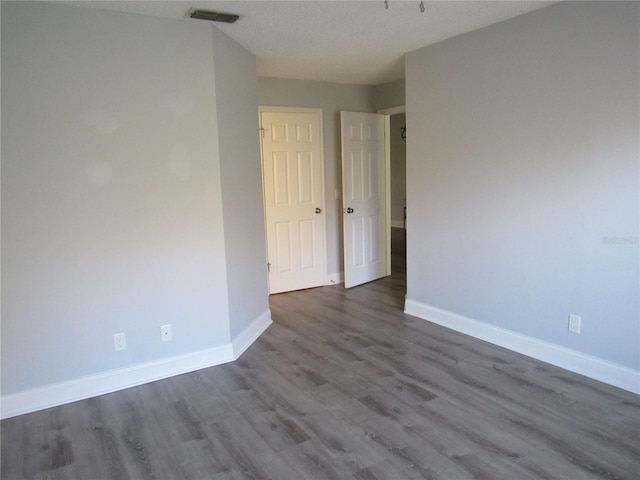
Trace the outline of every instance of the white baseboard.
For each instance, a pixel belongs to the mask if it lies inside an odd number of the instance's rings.
[[[232,348],[229,344],[187,355],[178,356],[137,365],[77,379],[45,386],[2,397],[1,415],[3,419],[105,394],[200,369],[229,362],[234,360]]]
[[[390,222],[390,226],[394,228],[404,228],[404,221],[402,220],[391,220]]]
[[[234,339],[232,340],[231,344],[234,360],[239,358],[245,350],[249,348],[272,323],[270,310],[267,309],[247,327]]]
[[[269,309],[256,319],[232,341],[228,344],[198,352],[149,362],[60,383],[45,386],[1,397],[0,418],[4,419],[89,398],[132,387],[236,360],[264,331],[272,323]]]
[[[330,274],[327,275],[327,279],[325,285],[331,285],[344,283],[344,272],[338,272]]]
[[[497,345],[542,361],[640,395],[640,372],[627,367],[554,344],[475,320],[406,298],[405,305],[405,313]]]

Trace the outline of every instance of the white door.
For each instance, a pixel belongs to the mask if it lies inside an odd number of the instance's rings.
[[[387,275],[387,257],[386,173],[384,127],[385,123],[384,115],[367,113],[341,112],[342,148],[343,215],[345,287],[349,288]]]
[[[297,113],[260,111],[262,142],[263,173],[269,271],[269,286],[270,294],[319,286],[325,284],[325,239],[324,230],[323,175],[320,113]]]

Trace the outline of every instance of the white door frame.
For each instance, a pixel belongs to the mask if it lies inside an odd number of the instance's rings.
[[[377,113],[385,115],[385,157],[386,179],[385,204],[387,228],[386,248],[387,258],[387,274],[391,275],[391,233],[390,229],[391,221],[391,202],[390,179],[390,167],[391,159],[390,140],[391,136],[390,127],[390,117],[395,114],[406,113],[406,105],[402,105],[400,106],[392,107],[378,110]]]
[[[267,250],[265,252],[265,258],[269,259],[268,252],[268,240],[266,228],[266,203],[264,197],[264,169],[263,162],[262,131],[261,115],[263,112],[270,113],[299,113],[314,114],[318,116],[320,144],[321,183],[322,197],[321,199],[322,211],[326,213],[324,153],[323,116],[323,110],[319,108],[288,107],[276,106],[266,106],[260,105],[258,108],[260,143],[260,159],[263,194],[263,211],[265,227],[265,246]],[[322,264],[324,284],[329,284],[327,276],[327,251],[326,214],[322,223],[322,236],[323,260]]]

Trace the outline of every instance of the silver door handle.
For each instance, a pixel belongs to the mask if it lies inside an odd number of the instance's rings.
[[[322,211],[322,209],[320,208],[315,208],[315,212],[316,214],[320,214]]]

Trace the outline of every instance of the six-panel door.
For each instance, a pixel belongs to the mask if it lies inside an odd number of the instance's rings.
[[[384,136],[384,116],[379,114],[348,112],[341,112],[342,146],[343,218],[345,284],[347,288],[377,279],[387,275],[386,246],[386,174]]]
[[[319,115],[314,113],[279,113],[262,111],[261,115],[264,187],[269,270],[269,282],[270,294],[324,285],[325,268],[324,263],[324,227],[323,196],[320,126]]]

